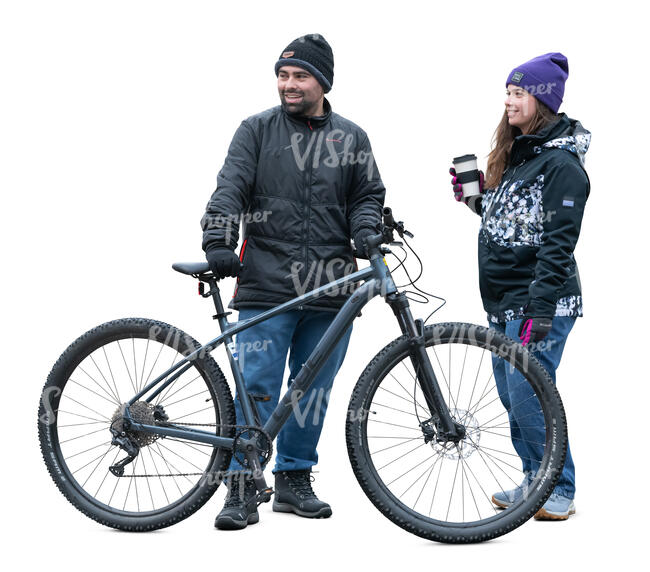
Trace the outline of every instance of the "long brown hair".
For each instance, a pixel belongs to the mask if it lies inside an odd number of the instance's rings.
[[[515,137],[523,133],[519,127],[511,126],[508,121],[507,111],[505,109],[501,120],[494,133],[492,140],[492,150],[488,156],[488,160],[485,183],[485,188],[495,188],[500,184],[503,173],[509,163],[511,150]],[[558,114],[555,113],[539,100],[536,100],[536,111],[530,126],[529,133],[532,134],[537,132],[549,124],[558,119]]]

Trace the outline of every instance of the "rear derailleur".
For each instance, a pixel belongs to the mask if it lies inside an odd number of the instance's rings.
[[[121,478],[124,474],[124,467],[134,461],[138,455],[140,449],[156,440],[160,436],[136,431],[130,431],[132,420],[139,423],[150,424],[165,423],[169,418],[161,405],[152,406],[145,402],[137,402],[126,412],[126,404],[122,404],[114,414],[110,428],[112,436],[111,444],[119,447],[127,453],[126,457],[109,467],[110,473]]]

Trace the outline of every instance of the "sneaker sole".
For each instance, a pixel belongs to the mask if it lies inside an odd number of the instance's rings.
[[[247,521],[237,520],[230,517],[217,517],[215,523],[215,527],[220,530],[240,530],[244,528],[250,524],[255,524],[259,522],[259,513],[256,511],[248,516]]]
[[[575,509],[571,509],[566,513],[560,514],[547,511],[542,507],[534,516],[534,520],[568,520],[569,516],[575,514]]]
[[[316,512],[306,512],[288,503],[282,503],[274,500],[272,508],[274,512],[293,513],[305,518],[327,518],[331,516],[332,512],[331,507],[324,507]]]
[[[498,500],[497,500],[493,495],[491,499],[493,504],[500,508],[505,509],[509,508],[513,504],[508,504]]]

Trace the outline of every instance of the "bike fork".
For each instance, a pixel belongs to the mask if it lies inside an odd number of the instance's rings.
[[[431,415],[431,419],[423,421],[422,426],[427,441],[434,438],[432,434],[427,434],[430,427],[426,424],[431,421],[435,429],[435,437],[438,442],[450,442],[458,443],[465,435],[465,429],[463,425],[455,422],[452,418],[442,393],[426,350],[423,320],[414,320],[411,313],[407,297],[404,293],[397,293],[386,296],[386,301],[391,307],[398,320],[401,330],[408,338],[410,359],[414,369],[417,382],[421,389]]]

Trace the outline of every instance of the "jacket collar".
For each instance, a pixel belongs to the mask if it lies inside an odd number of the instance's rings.
[[[565,113],[560,113],[559,118],[554,122],[546,126],[541,130],[534,134],[518,135],[515,139],[512,146],[510,165],[517,165],[523,160],[528,158],[536,154],[535,148],[540,146],[549,141],[560,136],[571,128],[571,121]]]
[[[323,115],[317,116],[306,116],[288,113],[281,105],[281,108],[285,116],[291,121],[295,123],[306,125],[311,129],[320,127],[326,124],[330,119],[332,111],[331,106],[327,98],[324,98],[323,107],[324,111]]]

